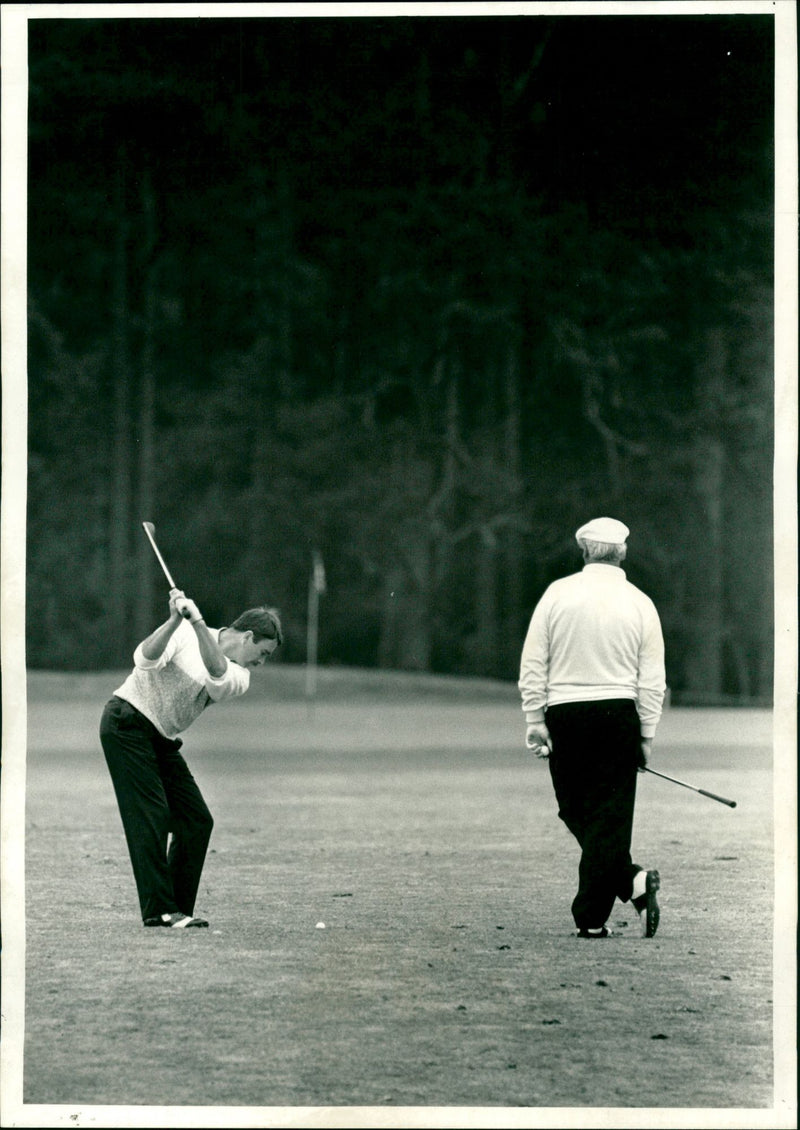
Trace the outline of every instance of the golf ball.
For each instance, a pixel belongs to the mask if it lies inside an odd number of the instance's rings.
[[[316,923],[316,929],[325,929],[325,923],[321,921]]]

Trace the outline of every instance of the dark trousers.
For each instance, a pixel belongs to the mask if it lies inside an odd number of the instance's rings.
[[[544,716],[553,743],[549,766],[561,818],[581,847],[578,890],[572,905],[573,918],[579,929],[598,928],[606,924],[616,897],[624,902],[631,898],[633,877],[640,868],[632,862],[630,854],[638,767],[641,763],[639,718],[633,700],[621,699],[553,705]]]
[[[182,741],[164,738],[146,717],[125,701],[115,696],[106,704],[100,724],[100,737],[118,803],[131,861],[143,919],[177,911],[192,915],[213,824],[213,820],[200,791],[179,750]]]

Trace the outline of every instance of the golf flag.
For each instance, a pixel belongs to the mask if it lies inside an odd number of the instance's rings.
[[[325,594],[326,590],[326,578],[323,560],[320,553],[315,550],[313,554],[313,583],[315,591],[320,594]]]

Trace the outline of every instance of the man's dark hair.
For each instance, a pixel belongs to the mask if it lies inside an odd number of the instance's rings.
[[[283,637],[279,614],[275,609],[264,607],[255,607],[245,611],[232,623],[231,628],[241,632],[252,631],[255,643],[265,639],[276,639],[279,646],[282,642]]]

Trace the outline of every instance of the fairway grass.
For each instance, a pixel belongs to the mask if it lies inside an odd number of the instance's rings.
[[[611,922],[620,936],[598,943],[577,940],[569,912],[577,874],[577,847],[557,818],[547,767],[522,751],[523,728],[515,688],[465,680],[413,681],[323,680],[313,709],[297,693],[299,675],[281,671],[283,698],[262,683],[247,700],[211,710],[187,733],[184,751],[216,820],[197,907],[211,929],[177,932],[142,929],[121,826],[97,734],[99,716],[115,676],[30,676],[26,859],[27,935],[24,1102],[34,1104],[278,1107],[411,1106],[767,1109],[773,1103],[773,864],[771,752],[767,711],[668,711],[654,753],[653,766],[738,801],[735,811],[654,777],[640,777],[633,858],[662,872],[662,921],[656,939],[643,940],[631,908],[617,903]]]

